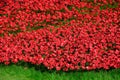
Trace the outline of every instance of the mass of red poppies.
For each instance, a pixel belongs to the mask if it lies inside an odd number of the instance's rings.
[[[118,0],[0,0],[0,63],[3,63],[7,65],[13,63],[18,63],[21,61],[37,65],[43,65],[49,69],[64,70],[64,71],[73,70],[77,70],[81,69],[86,70],[101,69],[120,68],[120,1]]]

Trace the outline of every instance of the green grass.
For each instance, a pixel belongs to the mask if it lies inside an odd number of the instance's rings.
[[[72,71],[66,72],[60,71],[60,72],[45,70],[47,71],[35,70],[34,67],[32,67],[26,68],[22,66],[12,65],[7,66],[1,65],[0,66],[0,80],[120,80],[120,69],[114,69],[107,71],[103,70],[95,71]]]

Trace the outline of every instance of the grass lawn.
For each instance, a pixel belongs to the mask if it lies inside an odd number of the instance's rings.
[[[46,70],[46,71],[35,70],[34,67],[28,68],[26,68],[22,66],[12,65],[6,66],[0,65],[0,80],[120,80],[120,69],[114,69],[107,71],[103,70],[95,71],[79,71],[63,72],[61,71],[59,72]]]

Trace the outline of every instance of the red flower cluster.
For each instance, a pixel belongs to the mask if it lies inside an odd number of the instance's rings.
[[[96,13],[95,9],[96,10],[98,11],[100,6],[103,6],[106,2],[106,4],[109,3],[112,5],[116,2],[119,2],[119,0],[109,0],[111,1],[105,0],[96,0],[94,1],[94,5],[97,5],[95,6],[94,7],[92,2],[87,2],[86,0],[82,2],[83,1],[77,0],[0,0],[0,34],[7,33],[16,32],[30,31],[32,27],[32,29],[37,29],[43,27],[47,27],[47,25],[62,25],[62,22],[65,21],[75,19],[79,17],[80,17],[80,13],[84,14],[89,13],[94,14],[92,13]],[[92,8],[93,10],[93,11],[91,10]]]
[[[88,70],[104,68],[104,69],[115,68],[120,68],[120,29],[119,25],[120,21],[120,10],[119,3],[117,8],[112,9],[101,10],[99,9],[102,4],[103,6],[103,4],[95,2],[96,1],[104,1],[104,5],[105,4],[107,0],[94,0],[95,5],[92,4],[92,2],[80,2],[80,0],[73,0],[75,1],[67,0],[13,0],[3,0],[5,1],[0,0],[3,2],[0,5],[0,33],[9,33],[7,32],[19,30],[24,32],[21,32],[15,35],[6,35],[4,34],[4,37],[0,37],[0,63],[8,64],[13,63],[17,63],[20,61],[29,62],[33,64],[39,65],[42,64],[48,68],[49,69],[57,68],[55,69],[58,70],[62,70],[66,71],[70,69],[71,70],[85,69]],[[35,28],[40,25],[48,27],[49,28],[40,29],[35,31],[29,32],[25,32],[32,29]],[[66,21],[65,25],[59,28],[55,28],[52,26],[53,24],[62,25],[61,23],[62,21]],[[111,4],[114,2],[110,3]]]
[[[41,29],[36,31],[20,33],[15,36],[14,35],[6,36],[0,38],[0,63],[3,63],[8,64],[12,62],[12,63],[16,63],[23,60],[23,61],[38,65],[42,64],[48,68],[49,69],[57,68],[55,69],[60,70],[62,69],[65,70],[71,69],[72,70],[80,69],[80,68],[89,70],[94,69],[99,69],[101,68],[108,69],[111,67],[116,68],[120,68],[120,42],[119,37],[120,39],[119,30],[120,30],[119,27],[114,25],[106,26],[106,24],[103,26],[97,26],[93,25],[89,26],[78,26],[79,23],[74,21],[70,22],[74,25],[70,26],[66,26],[56,29],[54,29],[53,27],[52,32],[48,29]]]

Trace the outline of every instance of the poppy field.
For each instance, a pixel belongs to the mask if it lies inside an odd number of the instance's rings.
[[[61,70],[65,71],[74,70],[90,70],[103,69],[107,70],[113,68],[117,69],[120,68],[120,1],[118,0],[0,0],[0,64],[3,64],[7,65],[12,64],[17,64],[21,62],[24,62],[39,66],[40,65],[42,65],[51,70],[54,69],[58,71]]]

